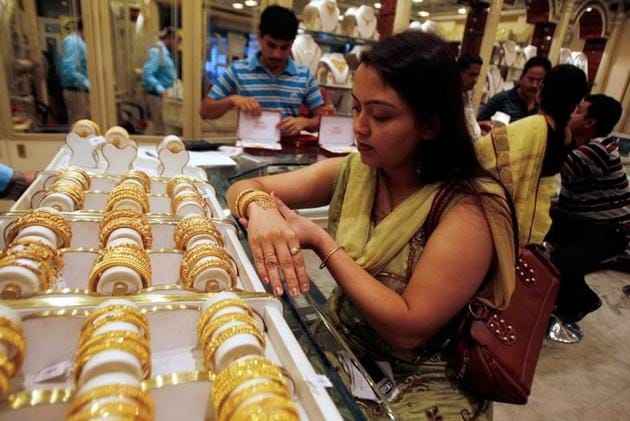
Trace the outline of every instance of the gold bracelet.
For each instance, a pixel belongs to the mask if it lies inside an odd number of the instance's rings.
[[[72,180],[72,181],[77,183],[81,186],[82,190],[89,190],[91,184],[91,180],[88,174],[82,169],[78,167],[71,167],[67,169],[60,172],[57,178],[58,179]]]
[[[115,402],[97,403],[99,402],[93,404],[87,409],[81,411],[67,418],[67,421],[90,421],[103,418],[112,418],[124,420],[145,421],[153,421],[153,414],[149,414],[141,408],[129,402]]]
[[[242,407],[235,410],[232,419],[234,421],[245,421],[268,420],[272,419],[275,420],[292,421],[293,420],[298,421],[299,419],[295,405],[291,400],[278,396],[273,397],[267,397],[261,400],[246,404]]]
[[[151,191],[151,181],[149,177],[145,172],[138,170],[133,169],[129,171],[124,175],[123,175],[121,179],[121,183],[127,180],[132,180],[139,181],[143,186],[146,193],[149,194]]]
[[[335,248],[324,258],[319,266],[319,269],[324,269],[326,266],[327,261],[330,259],[333,254],[340,250],[345,250],[345,247],[343,246],[339,246]]]
[[[235,387],[249,379],[256,378],[266,378],[287,387],[284,377],[279,367],[266,357],[257,355],[249,355],[233,362],[215,376],[212,389],[212,400],[214,408],[218,408],[224,400]]]
[[[218,408],[215,408],[215,412],[218,416],[218,421],[227,421],[231,419],[234,411],[247,401],[257,395],[273,395],[290,400],[291,397],[288,389],[274,382],[270,381],[269,382],[257,383],[242,390],[232,395],[233,394],[228,395]]]
[[[232,257],[223,246],[213,244],[203,243],[202,244],[198,244],[191,248],[186,250],[182,258],[182,265],[186,266],[190,269],[193,265],[201,260],[201,259],[209,257],[215,257],[228,262],[234,262]]]
[[[82,335],[86,334],[86,332],[92,330],[93,326],[102,319],[117,320],[125,318],[129,322],[141,328],[145,331],[145,335],[148,335],[148,328],[149,324],[146,315],[139,309],[133,306],[122,304],[110,304],[105,306],[96,308],[86,318],[82,327],[81,334]]]
[[[0,355],[0,375],[8,379],[12,378],[19,368],[17,368],[13,362],[5,355]]]
[[[186,177],[182,176],[178,176],[170,179],[167,183],[166,187],[166,191],[167,195],[172,199],[174,195],[174,190],[177,185],[182,184],[187,184],[191,186],[194,191],[197,191],[197,188],[193,179]]]
[[[241,326],[236,326],[230,327],[221,332],[211,340],[205,350],[205,360],[207,368],[211,367],[210,361],[212,360],[216,351],[225,341],[234,336],[242,334],[247,334],[255,337],[263,349],[264,349],[266,342],[264,335],[259,330],[248,325],[243,325]]]
[[[177,194],[171,201],[171,208],[172,214],[176,214],[177,208],[183,203],[187,201],[191,201],[199,205],[203,210],[206,215],[209,208],[207,203],[200,194],[196,191],[184,191]]]
[[[24,336],[20,333],[18,333],[6,327],[0,327],[0,342],[7,346],[15,349],[15,355],[10,360],[14,367],[14,372],[18,371],[21,367],[24,361],[25,355],[25,350],[26,344]]]
[[[22,229],[29,226],[42,226],[50,229],[56,233],[61,243],[60,248],[69,247],[72,237],[71,229],[69,223],[59,214],[44,210],[38,209],[40,210],[34,210],[18,218],[11,227],[6,239],[5,240],[5,244],[11,243]]]
[[[254,203],[260,207],[264,210],[272,209],[276,209],[277,205],[273,199],[270,195],[262,191],[258,191],[247,196],[243,199],[241,207],[238,210],[239,216],[247,218],[247,210],[250,204]]]
[[[151,226],[146,218],[143,214],[133,210],[123,209],[118,210],[112,210],[106,213],[100,224],[99,240],[101,248],[105,248],[107,240],[114,230],[122,228],[129,228],[134,230],[140,234],[142,238],[144,248],[150,249],[152,245],[152,235]]]
[[[149,200],[144,188],[138,185],[126,183],[124,184],[119,184],[109,193],[105,210],[105,212],[111,211],[120,200],[132,200],[140,204],[143,213],[149,213]]]
[[[138,386],[122,384],[108,384],[92,389],[87,392],[76,395],[74,399],[71,403],[68,412],[69,416],[81,410],[86,405],[96,400],[109,397],[124,397],[135,401],[138,405],[143,407],[148,413],[153,413],[154,409],[154,405],[149,395]]]
[[[125,330],[114,330],[94,335],[91,331],[90,336],[86,335],[79,336],[78,353],[101,341],[109,339],[117,339],[121,338],[127,341],[134,342],[142,346],[146,346],[148,350],[149,343],[144,335],[138,333]]]
[[[9,377],[4,374],[5,373],[0,372],[0,398],[4,400],[9,393],[10,389],[10,381]]]
[[[81,209],[83,207],[84,197],[84,192],[81,188],[79,184],[68,180],[61,179],[52,184],[48,190],[47,196],[51,193],[61,193],[66,195],[71,198],[74,204],[77,209]]]
[[[210,306],[203,311],[198,320],[197,326],[197,330],[198,338],[201,334],[202,328],[212,319],[215,314],[224,309],[230,307],[235,307],[244,310],[253,317],[254,314],[250,306],[246,304],[243,300],[237,298],[233,299],[225,299],[215,303]]]
[[[257,190],[253,188],[248,188],[243,190],[238,194],[236,199],[234,203],[234,208],[236,212],[236,217],[241,218],[242,216],[239,210],[240,208],[240,202],[244,196],[250,193],[256,192]]]
[[[119,322],[132,324],[141,331],[144,338],[148,341],[150,341],[150,335],[147,324],[146,324],[140,319],[132,313],[116,313],[109,313],[99,317],[89,324],[85,323],[84,324],[81,331],[81,337],[88,337],[92,336],[93,332],[104,325],[114,322]]]
[[[142,287],[147,289],[151,284],[151,279],[152,275],[150,259],[143,247],[132,244],[122,244],[117,246],[107,248],[102,250],[101,258],[96,261],[88,278],[88,288],[92,291],[97,291],[97,284],[103,271],[116,266],[120,266],[127,267],[134,270],[140,275],[142,282]]]
[[[8,255],[0,258],[0,267],[14,266],[26,269],[35,274],[38,279],[40,286],[40,290],[44,290],[48,289],[54,280],[54,276],[47,267],[36,261],[29,258],[12,255]],[[29,264],[19,261],[26,259],[33,263]]]
[[[194,280],[203,272],[210,269],[220,269],[227,273],[230,278],[230,288],[236,287],[237,281],[237,277],[232,265],[228,262],[218,259],[214,259],[212,260],[207,260],[197,264],[189,272],[185,270],[180,271],[180,278],[183,285],[190,288],[194,287]]]
[[[135,356],[142,366],[142,378],[145,379],[150,376],[151,368],[151,361],[150,354],[146,347],[139,345],[134,342],[117,339],[108,339],[95,344],[79,353],[75,360],[75,367],[74,371],[75,375],[75,382],[77,382],[80,378],[82,370],[86,363],[96,355],[96,354],[111,350],[118,350],[130,353]]]
[[[188,216],[180,220],[176,226],[174,233],[174,238],[177,249],[185,250],[188,242],[194,237],[201,234],[210,234],[216,241],[219,245],[223,246],[224,242],[223,237],[212,221],[208,218],[204,216]]]
[[[255,319],[251,316],[247,314],[237,313],[228,313],[220,316],[206,324],[202,329],[199,339],[200,348],[204,349],[208,343],[209,340],[219,327],[230,322],[235,321],[241,322],[258,330],[258,325]]]
[[[3,254],[10,255],[19,250],[18,247],[22,247],[22,249],[33,253],[38,256],[39,260],[48,261],[52,264],[56,273],[60,273],[63,269],[64,265],[63,259],[58,249],[52,247],[45,243],[36,240],[26,239],[22,239],[18,240],[14,240],[5,250]]]
[[[229,276],[231,280],[231,287],[236,286],[237,278],[237,274],[234,269],[233,260],[231,256],[223,247],[211,244],[199,244],[190,249],[185,252],[180,265],[180,277],[182,284],[188,287],[192,286],[194,281],[199,274],[208,269],[215,268],[224,270]],[[201,261],[207,258],[214,258],[203,262]]]

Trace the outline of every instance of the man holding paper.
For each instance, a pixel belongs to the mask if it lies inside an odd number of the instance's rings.
[[[256,56],[234,62],[218,80],[201,104],[200,113],[204,119],[217,119],[233,108],[252,115],[260,115],[262,110],[274,110],[282,113],[282,119],[278,125],[283,135],[297,135],[302,130],[317,131],[324,102],[317,84],[310,70],[305,66],[297,64],[289,58],[292,44],[297,34],[298,22],[293,12],[285,8],[273,5],[266,8],[261,15],[258,37],[261,52]],[[302,103],[309,109],[309,117],[300,117],[299,112]]]

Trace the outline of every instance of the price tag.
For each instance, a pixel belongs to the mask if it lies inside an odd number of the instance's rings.
[[[315,387],[333,388],[333,384],[330,381],[327,376],[323,375],[316,374],[312,376],[311,376],[305,380],[309,383],[309,384]]]
[[[61,380],[66,379],[70,373],[72,366],[72,361],[73,360],[69,359],[53,365],[52,365],[41,370],[36,376],[34,382],[36,383],[40,383],[59,378]]]
[[[57,289],[64,289],[69,288],[66,281],[64,276],[62,275],[60,275],[57,279],[55,284]]]

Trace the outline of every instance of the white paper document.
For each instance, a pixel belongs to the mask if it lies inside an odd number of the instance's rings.
[[[238,118],[237,137],[239,140],[238,146],[245,147],[252,147],[278,150],[282,148],[279,143],[281,135],[278,125],[282,118],[281,113],[276,111],[262,111],[261,115],[257,116],[253,116],[246,113],[240,112]]]
[[[350,153],[356,151],[354,144],[354,134],[352,121],[352,117],[334,116],[322,116],[319,131],[319,143],[321,148],[333,153]]]

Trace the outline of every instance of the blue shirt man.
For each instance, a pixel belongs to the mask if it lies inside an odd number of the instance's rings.
[[[59,71],[61,84],[64,89],[69,89],[89,91],[90,87],[90,83],[87,72],[86,49],[85,43],[81,35],[77,32],[73,32],[65,37],[62,43],[62,56],[60,62],[60,69]]]
[[[0,163],[0,198],[7,198],[13,200],[17,200],[26,189],[33,182],[35,175],[33,172],[24,172],[16,171],[12,168],[6,165]]]
[[[170,53],[164,42],[158,41],[149,51],[149,56],[143,66],[143,74],[142,78],[145,91],[149,93],[161,95],[167,89],[173,86],[175,80],[176,74],[174,63]]]
[[[252,115],[259,115],[262,109],[281,111],[283,118],[278,126],[283,135],[297,135],[302,130],[318,131],[320,117],[323,111],[323,100],[313,76],[306,67],[295,64],[289,57],[292,44],[297,34],[298,23],[294,13],[285,8],[274,5],[266,8],[261,15],[258,36],[260,54],[232,64],[213,87],[208,97],[203,100],[200,111],[202,117],[208,119],[217,119],[233,108]],[[309,117],[299,116],[300,104],[305,104],[309,110]]]

